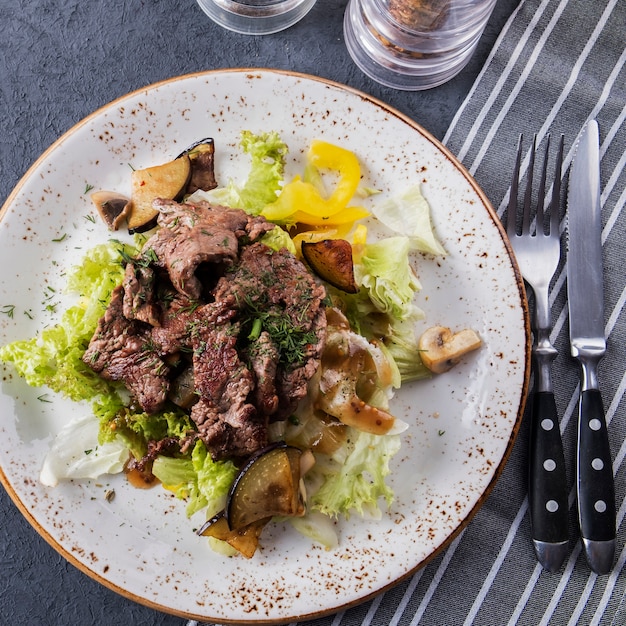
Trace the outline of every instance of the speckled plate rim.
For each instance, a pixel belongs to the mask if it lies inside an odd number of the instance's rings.
[[[17,492],[4,470],[0,465],[0,478],[5,488],[20,511],[39,534],[61,555],[80,570],[98,582],[127,598],[155,609],[191,619],[218,620],[225,623],[272,624],[317,618],[360,604],[389,589],[414,574],[447,548],[450,544],[468,524],[484,503],[501,474],[510,455],[520,427],[527,397],[530,377],[530,320],[523,281],[505,232],[487,197],[466,169],[447,148],[412,119],[372,96],[348,86],[320,77],[288,71],[263,68],[233,68],[194,73],[175,77],[155,83],[129,93],[98,109],[75,125],[56,141],[34,162],[8,197],[0,212],[0,221],[5,218],[26,182],[36,175],[39,169],[71,135],[109,110],[138,95],[146,95],[165,86],[195,78],[226,74],[286,76],[336,90],[351,97],[355,96],[372,106],[399,120],[433,145],[462,176],[481,201],[490,224],[495,228],[507,253],[518,293],[525,339],[523,353],[522,378],[518,381],[520,402],[503,453],[487,484],[473,506],[442,543],[417,564],[388,582],[349,601],[313,611],[295,614],[232,620],[222,615],[209,615],[202,611],[183,609],[167,605],[128,590],[102,575],[76,556],[63,544],[50,535]]]

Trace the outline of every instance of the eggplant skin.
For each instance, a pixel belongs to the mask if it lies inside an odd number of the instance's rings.
[[[252,558],[258,546],[260,534],[273,517],[291,517],[304,515],[305,511],[304,495],[301,486],[301,459],[302,451],[298,448],[280,442],[262,449],[249,459],[241,470],[230,489],[225,509],[208,521],[197,531],[198,535],[212,537],[226,542],[247,558]]]
[[[191,165],[191,174],[185,191],[185,195],[189,195],[199,190],[206,191],[210,191],[218,186],[215,176],[215,141],[211,138],[205,138],[195,142],[179,155],[179,158],[186,155],[189,157]]]

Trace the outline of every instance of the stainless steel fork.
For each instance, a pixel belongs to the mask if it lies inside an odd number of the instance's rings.
[[[551,315],[549,303],[549,286],[560,260],[560,189],[564,139],[561,135],[556,161],[552,195],[549,210],[544,210],[544,199],[551,137],[547,137],[535,212],[535,233],[531,233],[533,175],[536,151],[536,135],[530,152],[527,181],[521,215],[518,220],[517,199],[523,139],[520,135],[515,167],[511,187],[507,220],[507,233],[523,276],[534,295],[533,337],[534,393],[531,412],[528,495],[533,542],[538,561],[547,571],[558,571],[568,553],[568,492],[563,450],[551,376],[551,366],[558,353],[550,341]],[[518,222],[522,228],[518,234]]]

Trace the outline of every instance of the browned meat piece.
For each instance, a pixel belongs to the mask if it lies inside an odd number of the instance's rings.
[[[168,376],[169,369],[152,348],[150,327],[134,320],[129,320],[123,316],[123,289],[120,285],[113,292],[111,301],[105,314],[101,319],[94,335],[83,357],[83,361],[105,379],[123,382],[143,409],[149,413],[157,412],[166,400],[169,384]]]
[[[203,420],[199,427],[199,436],[203,440],[213,459],[218,460],[231,459],[235,460],[247,458],[266,445],[267,439],[266,427],[253,418],[256,414],[254,407],[250,404],[245,404],[233,411],[229,411],[227,415],[216,410],[208,400],[202,398],[192,407],[191,414],[192,419],[197,422]],[[237,417],[236,422],[228,418]]]
[[[279,353],[268,332],[263,331],[256,340],[251,342],[248,348],[248,358],[255,379],[254,404],[263,414],[270,416],[277,411],[279,401],[275,381],[279,357]]]
[[[185,439],[188,447],[196,436],[202,439],[214,459],[244,459],[266,445],[268,420],[286,419],[306,393],[308,382],[317,369],[326,335],[325,288],[318,284],[302,263],[286,250],[276,252],[255,240],[274,227],[262,218],[252,217],[242,211],[201,203],[189,205],[158,199],[160,229],[146,243],[139,258],[128,264],[123,285],[114,291],[112,300],[83,358],[86,363],[105,378],[123,381],[145,411],[152,412],[162,407],[180,370],[168,369],[173,354],[178,363],[193,368],[192,376],[185,375],[185,403],[198,430]]]
[[[199,300],[202,296],[202,285],[195,272],[202,263],[211,263],[219,267],[232,265],[238,259],[239,243],[233,232],[213,225],[198,221],[195,226],[188,228],[181,225],[162,228],[146,242],[144,249],[149,249],[157,259],[157,263],[166,270],[175,289],[189,298]]]
[[[263,326],[270,334],[279,354],[277,380],[278,409],[271,419],[285,419],[305,395],[307,382],[317,369],[326,334],[326,321],[324,304],[325,288],[317,283],[302,263],[286,250],[276,252],[259,243],[247,247],[242,251],[239,263],[220,280],[214,292],[217,301],[229,296],[234,297],[240,310],[254,314],[256,310],[263,319]]]
[[[186,296],[178,293],[170,293],[161,315],[161,325],[152,329],[152,339],[156,350],[162,355],[173,354],[186,349],[191,349],[190,330],[197,310],[201,303],[190,299]]]
[[[246,242],[254,240],[274,227],[263,218],[250,216],[241,210],[215,206],[206,203],[190,204],[179,204],[173,201],[158,199],[153,202],[160,212],[158,222],[162,228],[145,243],[144,250],[149,250],[151,255],[155,256],[156,264],[166,269],[175,288],[180,292],[194,299],[202,298],[202,285],[195,273],[201,264],[216,264],[216,271],[221,275],[223,267],[231,266],[237,259],[239,252],[239,239],[246,238]]]
[[[246,237],[248,242],[252,243],[265,233],[273,229],[275,224],[267,222],[264,217],[250,215],[239,209],[234,209],[204,202],[179,204],[172,200],[156,199],[153,204],[160,211],[158,222],[160,226],[175,227],[182,226],[186,228],[194,228],[200,220],[208,222],[234,233],[238,239]]]
[[[123,304],[123,311],[125,318],[134,319],[156,326],[160,326],[160,306],[155,300],[155,282],[156,278],[154,269],[148,266],[131,262],[127,264],[123,284],[124,291]]]
[[[228,321],[221,303],[211,303],[198,310],[192,335],[194,378],[196,390],[200,395],[200,400],[192,407],[191,417],[198,426],[200,435],[207,446],[213,458],[238,457],[247,456],[267,443],[267,418],[250,403],[249,396],[254,387],[254,380],[251,372],[240,359],[236,345],[239,326]]]

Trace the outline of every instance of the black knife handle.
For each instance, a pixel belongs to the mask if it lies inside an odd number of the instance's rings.
[[[612,551],[609,543],[613,542],[613,550],[616,536],[616,513],[613,471],[606,421],[600,392],[596,389],[588,389],[581,392],[579,404],[577,472],[578,509],[581,534],[584,544],[606,542],[602,549],[606,552]],[[596,573],[607,573],[613,563],[613,554],[605,554],[602,559],[602,564],[590,564]]]
[[[529,476],[529,503],[531,518],[533,541],[556,544],[568,541],[568,491],[563,448],[554,396],[552,392],[542,391],[534,394],[531,418]]]

